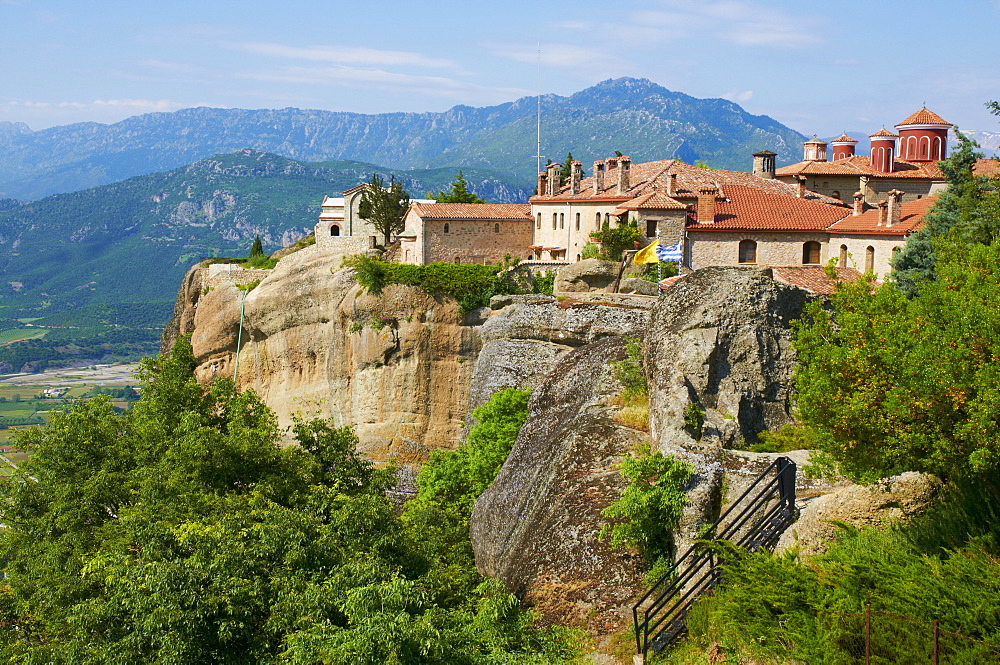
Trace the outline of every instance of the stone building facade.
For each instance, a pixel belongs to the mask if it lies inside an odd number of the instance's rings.
[[[405,216],[404,231],[399,235],[400,245],[398,258],[401,263],[424,265],[435,262],[494,264],[502,262],[505,256],[524,259],[532,257],[530,248],[533,236],[530,206],[525,204],[413,203]]]

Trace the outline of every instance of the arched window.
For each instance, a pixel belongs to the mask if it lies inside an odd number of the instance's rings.
[[[901,251],[901,247],[897,246],[892,248],[891,253],[890,271],[895,269],[895,265],[894,265],[898,258]]]
[[[841,194],[840,194],[839,190],[835,190],[831,192],[831,197],[839,199],[841,198]]]
[[[848,249],[846,245],[840,245],[839,262],[839,267],[847,267],[848,255]]]
[[[444,224],[443,232],[447,235],[450,231],[450,225],[447,223]]]
[[[820,264],[820,243],[815,241],[810,241],[803,244],[802,264],[806,265],[815,264]]]
[[[330,228],[330,235],[333,237],[339,237],[340,235],[340,227],[337,225],[332,225]]]
[[[581,227],[581,213],[577,212],[575,216],[575,229],[576,231],[580,231]]]
[[[740,241],[738,251],[738,262],[741,264],[755,264],[757,261],[756,255],[757,243],[752,240],[747,239]]]
[[[600,232],[601,228],[601,213],[596,211],[595,216],[595,230]]]
[[[582,260],[582,258],[581,254],[577,254],[576,257],[576,261],[578,262]]]
[[[564,213],[560,213],[559,216],[559,229],[564,229]]]
[[[869,246],[866,248],[865,263],[865,272],[873,271],[874,267],[874,263],[875,251],[873,246]]]
[[[608,213],[606,212],[604,216],[604,224],[610,224],[610,213]]]
[[[456,263],[457,264],[461,262],[459,256],[455,256],[454,263]]]
[[[499,223],[495,223],[494,228],[494,232],[498,234],[500,233],[500,225]]]
[[[555,230],[557,229],[557,213],[553,212],[552,215],[552,229]]]
[[[541,225],[542,215],[543,214],[539,213],[537,215],[536,227],[537,229],[541,229]]]

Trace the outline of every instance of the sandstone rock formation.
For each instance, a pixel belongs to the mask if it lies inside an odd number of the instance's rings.
[[[782,536],[776,548],[779,552],[791,547],[798,547],[800,554],[816,554],[826,551],[827,543],[834,537],[837,528],[834,522],[842,522],[858,528],[884,525],[888,523],[903,521],[924,510],[941,487],[941,481],[933,476],[912,471],[876,482],[868,487],[851,484],[835,491],[806,501],[799,518]]]
[[[554,285],[555,293],[574,292],[604,291],[617,277],[619,263],[593,258],[583,260],[563,267],[558,271]]]
[[[356,427],[363,451],[378,462],[420,463],[433,448],[450,448],[457,445],[465,418],[472,372],[479,349],[478,331],[460,315],[453,300],[433,298],[416,287],[393,286],[378,298],[366,294],[355,284],[350,271],[339,268],[343,257],[309,248],[283,258],[273,272],[246,296],[238,379],[240,386],[254,388],[275,411],[281,424],[288,425],[294,413],[332,418],[337,423]],[[199,365],[195,373],[206,382],[216,375],[233,376],[242,292],[226,283],[205,292],[196,269],[186,277],[175,316],[177,333],[192,333],[192,345]],[[371,324],[380,314],[398,320],[398,332],[389,327],[377,330]]]
[[[611,503],[627,484],[613,466],[645,435],[614,423],[612,417],[618,409],[607,404],[621,389],[607,363],[624,357],[624,340],[610,336],[566,354],[530,399],[529,416],[510,455],[491,487],[477,501],[471,523],[471,535],[479,570],[503,581],[506,587],[534,606],[546,621],[583,626],[601,636],[621,630],[635,599],[642,593],[641,561],[635,553],[610,550],[607,542],[597,540],[605,520],[599,512]]]

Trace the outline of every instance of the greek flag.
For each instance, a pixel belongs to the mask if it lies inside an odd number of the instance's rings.
[[[660,245],[656,247],[657,256],[660,261],[668,261],[681,262],[683,257],[682,242],[683,241],[679,240],[675,243],[670,245]]]

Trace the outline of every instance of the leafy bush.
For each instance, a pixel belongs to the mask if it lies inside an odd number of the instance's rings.
[[[536,275],[532,281],[532,293],[541,294],[552,294],[554,290],[554,284],[556,276],[555,271],[550,271],[543,275]]]
[[[636,339],[629,339],[626,344],[626,358],[612,363],[616,377],[622,383],[623,389],[616,402],[623,408],[613,417],[615,421],[624,426],[645,431],[649,431],[649,405],[648,386],[642,364],[642,352],[641,343]]]
[[[785,424],[777,432],[763,431],[758,434],[758,442],[749,446],[748,449],[754,452],[775,453],[789,452],[797,450],[817,450],[821,447],[818,433],[813,429],[801,424]]]
[[[661,558],[671,561],[674,553],[673,533],[679,524],[687,501],[683,490],[694,472],[691,465],[672,456],[663,456],[661,452],[650,453],[648,443],[633,455],[626,458],[620,464],[622,476],[629,479],[630,483],[617,500],[601,512],[604,516],[618,521],[606,524],[601,530],[601,539],[610,536],[612,548],[630,547],[638,549],[654,574],[662,569]],[[655,581],[657,575],[649,580]]]
[[[613,227],[607,224],[595,235],[601,243],[602,253],[608,259],[617,261],[621,260],[623,251],[633,249],[636,242],[641,241],[643,237],[640,232],[635,221],[629,221]]]
[[[684,425],[686,430],[696,439],[700,439],[703,431],[705,412],[696,402],[689,402],[684,409]]]
[[[477,264],[434,263],[426,265],[401,264],[356,254],[344,260],[344,265],[354,269],[358,283],[370,293],[377,295],[389,284],[401,284],[421,287],[429,294],[450,296],[458,301],[461,313],[466,313],[480,307],[488,306],[491,296],[524,292],[523,287],[516,283],[513,276],[507,269],[516,264],[516,260],[505,261],[501,266]]]
[[[601,251],[600,246],[594,243],[589,242],[584,245],[582,249],[581,256],[583,259],[596,258],[600,256]]]

